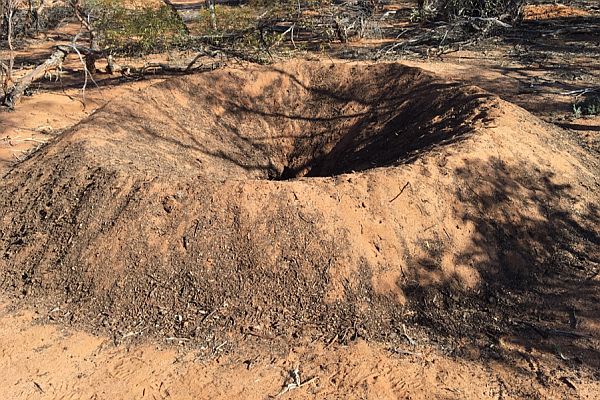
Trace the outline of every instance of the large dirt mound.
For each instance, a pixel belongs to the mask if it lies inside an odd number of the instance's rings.
[[[232,68],[206,74],[169,80],[104,107],[10,172],[1,183],[0,218],[0,269],[2,285],[30,296],[41,296],[59,302],[71,321],[128,332],[145,332],[212,341],[216,336],[246,334],[264,337],[294,337],[314,333],[337,334],[340,339],[359,336],[394,339],[405,321],[415,321],[444,334],[463,336],[463,330],[482,331],[494,327],[535,302],[554,302],[544,291],[557,282],[579,282],[591,260],[597,260],[597,182],[589,160],[530,114],[476,88],[444,82],[420,70],[393,64],[364,65],[297,62],[272,67]],[[596,282],[587,280],[590,297],[578,297],[595,311]],[[534,285],[538,289],[535,299],[525,296]]]

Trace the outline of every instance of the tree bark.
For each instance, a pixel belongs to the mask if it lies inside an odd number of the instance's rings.
[[[81,25],[85,28],[88,33],[89,37],[89,45],[92,52],[86,54],[85,62],[87,71],[91,74],[95,74],[96,70],[95,62],[97,58],[94,52],[100,51],[100,48],[97,39],[97,33],[93,26],[90,22],[81,4],[81,0],[71,0],[71,5],[74,11],[76,18],[80,21]]]
[[[7,44],[9,52],[9,56],[8,65],[6,72],[5,78],[3,83],[3,89],[6,90],[12,85],[12,74],[14,66],[14,62],[15,56],[13,44],[13,28],[14,30],[13,20],[14,14],[16,10],[16,0],[8,0],[6,3],[6,7],[4,11],[6,16],[7,30]]]

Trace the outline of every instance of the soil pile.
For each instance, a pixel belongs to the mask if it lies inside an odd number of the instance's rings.
[[[598,257],[597,169],[591,160],[530,114],[477,88],[442,81],[419,69],[393,64],[340,64],[296,62],[270,67],[230,68],[206,74],[168,80],[105,106],[7,174],[0,185],[4,195],[0,201],[0,280],[5,288],[59,302],[72,322],[123,332],[143,332],[209,341],[242,335],[286,339],[309,335],[336,335],[340,341],[358,337],[393,340],[403,333],[404,322],[416,322],[447,338],[504,330],[522,310],[541,306],[548,315],[566,301],[587,307],[590,318],[598,316],[597,280],[586,278]],[[553,295],[559,281],[562,289]]]

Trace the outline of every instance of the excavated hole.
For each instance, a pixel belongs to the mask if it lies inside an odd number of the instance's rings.
[[[200,175],[213,180],[244,179],[288,180],[303,177],[323,177],[387,166],[408,162],[426,150],[461,139],[471,132],[477,120],[485,118],[489,96],[478,89],[442,81],[418,69],[395,64],[360,65],[332,64],[303,62],[275,67],[265,67],[246,70],[223,70],[212,73],[169,80],[146,90],[130,100],[112,105],[100,111],[73,135],[93,148],[96,162],[117,163],[139,171],[144,170],[159,175]],[[107,126],[116,127],[107,132]]]
[[[301,71],[291,71],[277,68],[257,73],[249,78],[236,76],[231,80],[237,87],[230,87],[227,81],[223,86],[227,89],[206,99],[210,106],[224,111],[214,123],[204,124],[209,134],[220,138],[223,147],[216,162],[229,162],[242,167],[244,175],[257,179],[287,180],[303,177],[323,177],[387,166],[408,162],[426,150],[461,139],[472,130],[476,121],[485,117],[487,95],[479,90],[441,81],[421,70],[397,65],[354,66],[314,64],[302,65]]]

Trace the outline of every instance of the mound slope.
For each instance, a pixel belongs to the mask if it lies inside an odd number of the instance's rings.
[[[546,303],[548,312],[574,292],[589,260],[597,260],[597,182],[589,160],[530,114],[478,89],[441,81],[418,69],[393,64],[353,65],[300,62],[271,67],[233,68],[195,76],[172,79],[104,107],[10,172],[0,184],[5,195],[0,201],[0,269],[2,285],[30,297],[43,296],[61,304],[71,321],[124,332],[145,332],[213,341],[218,337],[248,334],[265,338],[337,333],[340,338],[358,337],[394,340],[407,320],[448,336],[462,336],[497,328],[534,302]],[[589,296],[572,297],[597,311],[597,282],[587,280]],[[556,299],[548,292],[558,283],[569,288]]]

